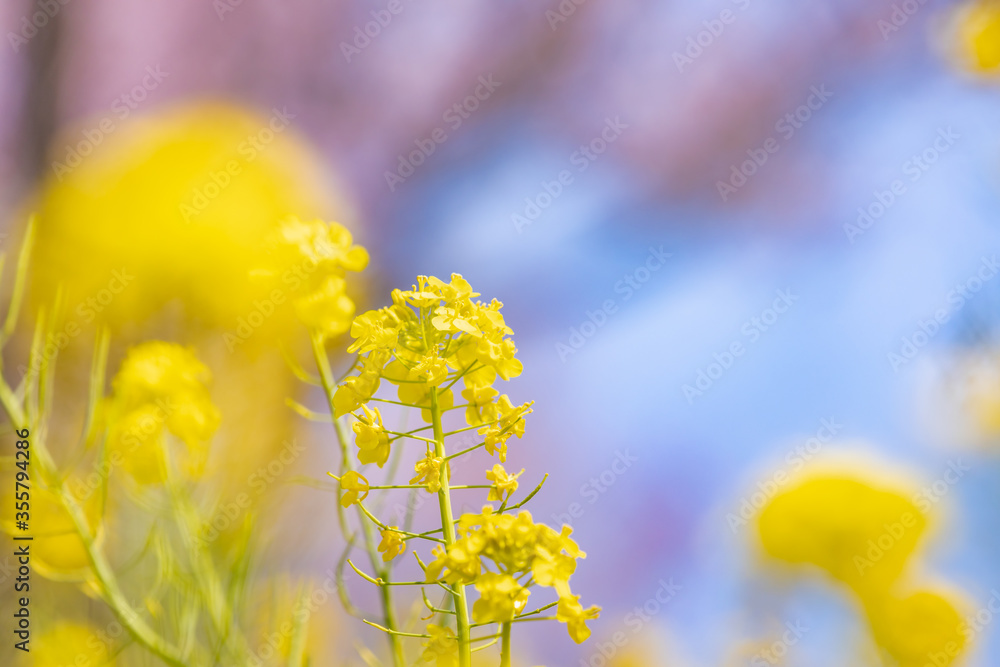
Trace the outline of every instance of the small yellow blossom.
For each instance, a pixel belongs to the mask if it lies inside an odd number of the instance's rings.
[[[433,493],[437,493],[441,487],[441,466],[444,458],[435,456],[429,449],[425,456],[415,464],[415,471],[418,474],[409,481],[410,484],[421,484],[425,485],[428,492]]]
[[[473,606],[473,620],[478,623],[503,623],[512,621],[517,613],[523,611],[528,599],[530,592],[522,586],[510,575],[487,572],[481,575],[475,582],[475,587],[480,596]]]
[[[579,602],[579,596],[560,597],[557,609],[557,620],[566,623],[568,632],[573,641],[579,644],[583,642],[590,636],[591,632],[585,621],[597,619],[602,608],[594,606],[585,609]]]
[[[497,402],[488,406],[491,410],[484,410],[484,414],[489,414],[488,422],[493,422],[483,427],[477,432],[485,436],[485,446],[490,455],[496,454],[501,462],[505,462],[507,450],[506,442],[512,434],[520,438],[524,435],[525,427],[524,415],[531,413],[531,401],[517,407],[513,406],[508,396],[504,393]]]
[[[454,632],[449,628],[430,623],[427,627],[427,633],[431,636],[424,644],[424,651],[422,655],[422,660],[429,663],[434,662],[437,667],[455,667],[459,666],[458,651],[458,643]]]
[[[493,483],[488,495],[488,501],[500,501],[514,493],[518,487],[517,478],[524,473],[524,468],[517,474],[511,475],[504,469],[503,465],[498,463],[493,466],[492,470],[486,472],[487,479]]]
[[[366,405],[362,405],[364,416],[354,423],[353,429],[356,434],[355,443],[359,449],[358,456],[359,461],[364,464],[375,463],[381,468],[388,459],[390,449],[389,442],[389,437],[383,424],[381,415],[378,408],[369,409]]]
[[[362,501],[368,496],[370,487],[367,479],[362,475],[355,471],[348,471],[343,474],[340,479],[340,486],[345,492],[341,500],[341,505],[346,508],[355,503]]]
[[[398,532],[398,526],[392,526],[390,529],[381,531],[381,541],[377,548],[379,552],[382,552],[382,558],[384,562],[388,562],[405,551],[406,544],[402,533]]]

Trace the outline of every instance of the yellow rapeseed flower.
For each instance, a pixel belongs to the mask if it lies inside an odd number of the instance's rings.
[[[341,500],[341,505],[346,508],[353,504],[363,500],[369,495],[369,482],[364,476],[355,471],[347,471],[340,478],[340,486],[345,492]]]
[[[387,562],[406,551],[406,545],[403,534],[398,531],[398,526],[391,526],[390,529],[381,531],[381,540],[377,548],[378,551],[382,553],[382,561]]]
[[[387,462],[390,450],[389,437],[383,424],[381,413],[377,408],[369,409],[366,405],[362,405],[363,415],[352,425],[356,436],[355,442],[359,450],[358,459],[362,464],[375,463],[381,467]]]
[[[530,592],[510,575],[487,572],[478,577],[475,583],[475,587],[480,596],[473,606],[473,619],[478,623],[502,623],[512,621],[515,615],[525,608]]]
[[[503,465],[498,463],[493,466],[492,470],[486,472],[487,479],[493,483],[487,498],[490,501],[500,501],[514,493],[518,487],[517,478],[524,473],[524,468],[518,473],[511,475],[504,469]]]

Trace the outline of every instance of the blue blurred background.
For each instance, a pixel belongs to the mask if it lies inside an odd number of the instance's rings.
[[[997,81],[963,72],[949,55],[951,4],[928,0],[901,24],[891,23],[899,3],[847,1],[576,2],[275,2],[102,0],[67,4],[27,43],[0,50],[0,193],[9,212],[52,167],[47,151],[59,129],[104,113],[153,66],[169,74],[134,110],[138,115],[191,99],[226,99],[267,114],[283,108],[336,176],[349,222],[373,257],[371,307],[392,287],[409,285],[417,274],[463,274],[485,297],[502,299],[526,370],[510,387],[512,398],[537,401],[525,438],[512,447],[511,466],[553,472],[533,511],[537,517],[571,523],[588,553],[573,588],[604,607],[591,642],[575,648],[552,628],[531,628],[525,653],[540,664],[601,664],[599,643],[624,630],[652,665],[743,665],[777,626],[796,618],[810,629],[783,664],[821,667],[848,664],[842,646],[863,641],[864,624],[846,596],[816,579],[786,591],[757,575],[752,525],[734,525],[730,517],[812,438],[816,457],[861,449],[879,464],[930,484],[959,461],[965,474],[933,508],[948,517],[928,544],[926,567],[983,606],[1000,586],[1000,470],[991,430],[969,406],[968,394],[993,386],[1000,301],[998,203],[1000,140]],[[969,665],[1000,664],[995,627],[976,637]],[[3,32],[19,34],[32,3],[10,0],[0,8]],[[654,599],[663,582],[678,584],[677,594],[637,627],[635,609]]]

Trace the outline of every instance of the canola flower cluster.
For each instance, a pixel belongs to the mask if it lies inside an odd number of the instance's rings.
[[[360,464],[383,467],[404,438],[423,442],[426,453],[416,462],[410,484],[438,496],[441,519],[440,538],[414,534],[383,523],[362,507],[363,514],[380,528],[381,540],[375,548],[385,563],[404,553],[408,541],[421,538],[436,542],[432,561],[423,566],[426,585],[441,584],[453,593],[455,628],[431,620],[424,635],[423,659],[441,666],[470,664],[471,627],[495,623],[502,626],[501,665],[510,665],[510,625],[521,619],[544,620],[537,614],[556,606],[554,619],[566,624],[570,637],[579,644],[591,634],[585,622],[598,617],[599,607],[584,607],[570,589],[570,577],[585,554],[571,538],[568,525],[559,530],[535,522],[526,510],[514,515],[508,505],[524,470],[513,474],[504,469],[510,437],[523,437],[526,415],[532,412],[532,401],[517,405],[494,386],[498,379],[516,378],[523,370],[499,301],[484,302],[463,277],[454,273],[448,282],[435,277],[420,276],[410,290],[393,290],[389,306],[360,314],[349,327],[353,343],[346,349],[359,355],[352,369],[329,395],[334,419],[353,417],[354,455]],[[486,484],[460,488],[487,488],[487,502],[501,502],[499,509],[487,504],[481,512],[452,519],[450,460],[482,448],[498,462],[485,472]],[[427,426],[404,434],[390,430],[375,402],[395,403],[417,409]],[[372,489],[391,487],[372,485],[361,472],[345,468],[338,477],[343,508],[362,504]],[[482,439],[477,445],[449,455],[445,449],[445,436],[474,429]],[[558,600],[531,612],[525,611],[532,587],[553,588]],[[442,420],[445,412],[463,408],[466,427],[444,434]],[[375,397],[384,381],[395,388],[397,401]],[[472,586],[479,595],[469,612],[465,587]],[[385,570],[378,579],[360,573],[380,586],[384,583]],[[429,428],[434,438],[414,435]],[[462,404],[455,404],[459,382]],[[392,626],[385,629],[391,635],[401,635]],[[326,361],[318,358],[321,372]]]

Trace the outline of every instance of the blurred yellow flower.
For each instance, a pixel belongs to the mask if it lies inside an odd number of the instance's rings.
[[[431,636],[424,644],[424,650],[421,657],[424,662],[434,662],[437,667],[458,667],[459,662],[458,655],[458,643],[454,632],[450,628],[444,627],[432,623],[427,625],[427,633]]]
[[[121,465],[140,483],[153,484],[165,482],[167,471],[165,431],[177,437],[186,447],[179,460],[182,471],[190,477],[200,477],[207,454],[206,444],[219,425],[220,417],[209,396],[206,384],[211,377],[208,368],[197,359],[191,350],[172,343],[152,341],[131,348],[112,382],[113,392],[108,408],[109,431],[109,445],[122,461]]]
[[[927,519],[903,492],[885,488],[846,476],[817,475],[777,494],[760,514],[758,525],[765,553],[778,560],[819,567],[863,596],[884,592],[898,579],[926,528]]]
[[[921,591],[904,598],[889,596],[882,600],[869,603],[866,607],[876,641],[881,646],[895,659],[898,667],[923,667],[928,664],[945,667],[953,663],[965,650],[968,637],[963,631],[964,622],[955,604],[940,594],[928,591]]]
[[[1000,3],[996,0],[976,0],[958,9],[956,16],[956,29],[958,44],[957,50],[962,61],[973,70],[992,73],[1000,69]]]
[[[478,623],[503,623],[512,621],[515,615],[524,610],[530,593],[528,589],[520,585],[516,579],[510,575],[487,572],[481,575],[475,582],[475,587],[481,596],[474,604],[472,612],[474,621]]]
[[[90,564],[85,545],[76,531],[73,521],[55,494],[37,485],[33,485],[30,500],[30,523],[33,539],[31,543],[31,567],[41,575],[57,581],[79,581],[85,579],[89,572]],[[101,523],[101,495],[93,492],[88,498],[77,498],[77,502],[83,507],[92,534],[99,540],[103,534]],[[12,535],[24,534],[14,529],[14,502],[0,504],[0,521],[4,531]],[[12,480],[7,488],[14,488]],[[71,478],[70,485],[75,483]]]
[[[99,320],[119,331],[127,324],[143,323],[170,307],[192,325],[227,332],[241,345],[262,331],[277,333],[294,331],[295,317],[274,302],[272,288],[248,280],[250,272],[268,264],[273,248],[267,243],[283,220],[294,214],[308,220],[329,215],[336,204],[325,168],[292,128],[292,115],[278,109],[264,116],[222,102],[195,102],[132,117],[85,155],[66,161],[63,154],[78,135],[73,127],[55,143],[55,170],[41,188],[35,205],[39,222],[38,249],[32,282],[35,295],[48,303],[60,283],[65,286],[70,317],[80,326]],[[296,275],[288,275],[278,298],[282,302],[295,291]],[[360,251],[344,258],[349,265],[363,263]]]
[[[63,621],[58,621],[50,626],[43,625],[41,633],[31,644],[31,666],[36,667],[71,667],[86,665],[115,665],[116,661],[108,652],[108,648],[99,640],[95,631],[86,625]]]

